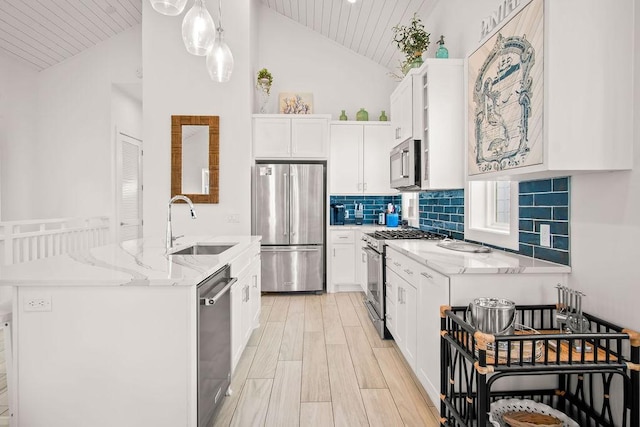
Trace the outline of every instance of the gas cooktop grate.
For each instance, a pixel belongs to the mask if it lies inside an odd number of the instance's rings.
[[[443,239],[445,236],[421,230],[415,229],[404,229],[400,230],[389,230],[377,231],[373,234],[373,238],[386,240],[407,239],[416,239],[439,240]]]

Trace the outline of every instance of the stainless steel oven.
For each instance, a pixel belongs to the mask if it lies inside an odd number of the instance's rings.
[[[385,264],[386,242],[390,240],[417,239],[439,240],[443,238],[444,236],[422,230],[409,228],[410,229],[387,230],[363,235],[362,239],[366,244],[363,248],[363,255],[366,256],[366,262],[367,266],[366,271],[367,293],[365,302],[370,318],[381,338],[391,338],[391,335],[387,329],[385,321],[386,311],[385,302],[386,298],[385,291]]]
[[[381,337],[385,337],[385,324],[384,320],[385,316],[384,297],[384,255],[369,246],[364,246],[363,250],[366,260],[366,274],[367,292],[365,304],[369,313],[369,316],[375,327]]]

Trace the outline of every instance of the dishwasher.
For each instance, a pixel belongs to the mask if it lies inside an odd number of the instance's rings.
[[[197,285],[198,303],[197,342],[198,360],[197,368],[198,382],[198,426],[203,427],[209,425],[217,407],[220,403],[230,384],[231,370],[231,311],[230,288],[238,279],[230,277],[230,267],[228,264]]]

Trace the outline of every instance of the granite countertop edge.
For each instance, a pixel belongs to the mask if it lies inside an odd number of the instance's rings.
[[[437,241],[410,240],[387,242],[388,246],[399,251],[414,260],[444,275],[475,274],[558,274],[571,272],[571,267],[495,249],[488,253],[478,253],[460,252],[442,248],[437,246]]]
[[[167,255],[163,237],[154,237],[131,240],[123,242],[17,264],[0,266],[0,286],[119,286],[180,287],[196,285],[227,264],[231,264],[252,245],[261,242],[261,236],[211,236],[202,235],[182,237],[170,252],[175,252],[197,243],[229,244],[233,242],[234,246],[218,255]]]

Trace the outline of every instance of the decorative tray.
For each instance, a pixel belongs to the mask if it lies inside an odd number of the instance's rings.
[[[484,246],[463,241],[454,240],[446,238],[437,243],[437,246],[447,249],[457,251],[463,252],[478,253],[486,253],[491,252],[491,248]]]
[[[562,422],[562,427],[579,427],[578,423],[573,420],[563,413],[545,404],[526,399],[503,399],[493,402],[490,407],[489,420],[495,427],[508,427],[508,424],[504,421],[503,416],[505,413],[515,411],[522,411],[553,416]]]

